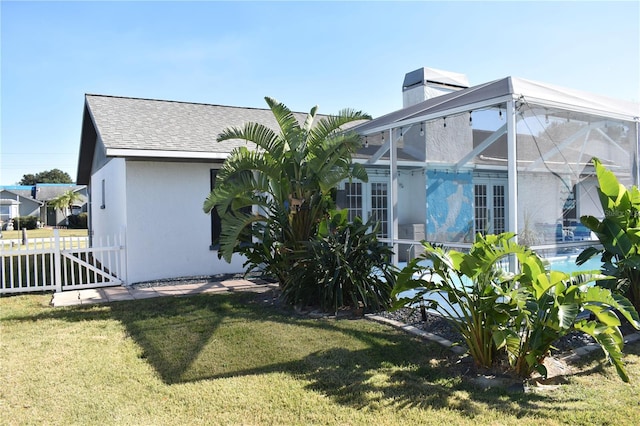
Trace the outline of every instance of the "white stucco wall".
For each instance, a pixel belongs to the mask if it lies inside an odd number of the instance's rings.
[[[404,170],[399,172],[398,181],[399,186],[398,193],[398,224],[424,224],[426,216],[426,195],[425,190],[426,182],[426,178],[423,170],[408,171]]]
[[[127,205],[126,194],[126,176],[125,159],[114,158],[91,176],[91,198],[90,211],[91,231],[94,239],[97,240],[107,236],[112,237],[121,233],[123,229],[127,227],[126,210]]]
[[[551,244],[556,242],[556,226],[562,223],[562,213],[568,190],[558,178],[549,173],[537,174],[527,174],[523,173],[518,175],[518,216],[519,234],[527,233],[530,241],[524,241],[529,244]]]
[[[242,272],[243,259],[236,257],[230,265],[217,257],[217,252],[210,250],[211,242],[211,218],[203,212],[202,205],[210,190],[210,171],[214,166],[207,164],[169,162],[127,161],[126,166],[127,210],[127,237],[128,279],[129,283],[168,278]]]

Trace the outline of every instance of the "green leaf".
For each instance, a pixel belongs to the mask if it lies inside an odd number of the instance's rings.
[[[588,247],[580,253],[576,260],[576,265],[581,265],[588,261],[590,259],[597,255],[599,255],[602,251],[593,247]]]
[[[617,327],[602,326],[592,321],[583,321],[576,323],[575,328],[592,336],[601,347],[607,356],[608,360],[614,365],[619,376],[624,382],[629,382],[629,378],[627,374],[622,360],[623,354],[622,352],[623,342],[622,336]]]
[[[567,304],[560,304],[558,307],[558,314],[559,326],[564,329],[568,329],[572,327],[574,323],[576,318],[580,311],[580,306],[576,303],[569,303]]]

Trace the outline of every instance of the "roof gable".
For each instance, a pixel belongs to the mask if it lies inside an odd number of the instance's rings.
[[[241,126],[249,122],[256,122],[274,129],[279,128],[270,109],[249,108],[195,103],[86,94],[78,172],[78,183],[88,183],[91,172],[91,165],[96,147],[96,139],[100,137],[107,157],[186,158],[216,159],[223,160],[233,149],[247,144],[244,140],[215,141],[219,134],[229,126]],[[303,124],[307,113],[294,113],[298,120]]]

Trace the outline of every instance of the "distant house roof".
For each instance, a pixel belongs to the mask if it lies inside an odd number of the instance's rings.
[[[76,192],[80,191],[86,188],[84,185],[68,184],[59,184],[38,183],[36,186],[36,199],[39,200],[47,201],[55,198],[70,190]]]
[[[530,102],[548,107],[563,108],[588,114],[594,114],[609,118],[632,121],[637,120],[640,115],[640,105],[636,103],[613,99],[580,91],[514,77],[508,77],[436,97],[390,113],[363,124],[353,129],[362,134],[366,135],[399,126],[440,117],[444,114],[452,114],[470,110],[476,106],[487,106],[493,102],[497,103],[520,96],[524,97]]]
[[[6,191],[12,194],[18,195],[22,197],[26,197],[31,198],[31,195],[33,186],[29,185],[9,185],[5,186],[0,186],[0,191]]]
[[[234,140],[217,143],[216,139],[223,130],[231,126],[241,126],[248,122],[257,122],[276,130],[277,124],[270,109],[249,108],[184,102],[86,94],[85,99],[85,109],[82,127],[80,154],[78,169],[78,183],[89,183],[91,167],[98,139],[106,157],[125,157],[224,160],[233,149],[246,144],[245,140]],[[295,113],[301,123],[306,117],[307,113]]]
[[[36,195],[35,199],[32,197],[34,185],[22,185],[0,186],[0,191],[6,191],[10,193],[42,203],[42,201],[48,201],[59,196],[69,190],[76,192],[86,189],[86,186],[82,185],[70,184],[44,183],[39,183],[35,185],[36,191]]]
[[[32,186],[0,186],[0,197],[2,200],[2,204],[8,204],[8,200],[12,200],[15,202],[12,204],[21,204],[25,202],[31,202],[37,205],[42,206],[45,202],[31,198],[31,190]]]

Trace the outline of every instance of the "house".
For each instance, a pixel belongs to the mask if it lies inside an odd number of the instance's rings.
[[[242,272],[244,260],[235,257],[230,265],[219,258],[214,243],[217,216],[203,214],[202,204],[212,188],[216,173],[229,153],[237,146],[244,145],[244,141],[216,142],[216,136],[229,126],[238,125],[251,121],[275,127],[276,123],[270,110],[262,109],[95,95],[86,95],[78,167],[78,183],[88,185],[90,197],[89,206],[90,234],[96,238],[116,235],[126,230],[126,249],[127,281],[133,283],[162,278]],[[307,114],[299,114],[302,121]]]
[[[48,204],[51,200],[61,195],[67,191],[71,190],[80,194],[80,199],[72,208],[72,212],[66,212],[66,214],[77,214],[88,211],[88,207],[87,203],[88,197],[87,189],[85,185],[65,184],[39,183],[35,185],[22,185],[0,186],[0,206],[1,220],[5,227],[11,219],[20,216],[33,216],[38,217],[43,226],[61,226],[65,225],[65,212],[57,210]]]
[[[381,222],[380,239],[394,246],[398,262],[416,256],[421,239],[467,247],[477,232],[515,231],[526,244],[558,252],[564,245],[579,246],[579,239],[588,238],[577,225],[579,215],[598,212],[594,176],[589,161],[595,155],[612,167],[623,182],[638,183],[638,105],[512,77],[470,87],[464,75],[425,68],[406,74],[403,89],[404,108],[354,127],[363,137],[363,147],[353,159],[368,166],[369,182],[345,182],[339,187],[337,204],[349,210],[351,216],[373,217]],[[202,203],[210,191],[216,172],[230,152],[245,141],[216,142],[216,138],[225,128],[253,121],[276,127],[270,110],[262,109],[87,94],[85,98],[77,181],[88,186],[91,234],[96,237],[126,232],[128,283],[167,278],[243,271],[243,259],[235,257],[229,265],[218,257],[214,242],[218,218],[202,213]]]
[[[40,210],[43,206],[43,202],[30,198],[30,192],[28,196],[24,194],[24,187],[20,186],[0,186],[0,230],[7,230],[13,228],[12,220],[17,217],[26,216],[33,216],[40,217]]]

